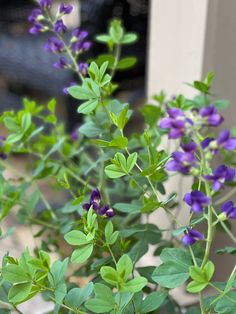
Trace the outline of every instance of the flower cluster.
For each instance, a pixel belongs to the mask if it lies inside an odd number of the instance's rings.
[[[63,16],[71,13],[73,9],[73,6],[62,3],[58,6],[57,14],[55,19],[51,16],[50,12],[53,2],[52,0],[39,0],[38,3],[39,7],[32,10],[31,14],[28,18],[29,22],[33,24],[29,31],[33,35],[39,34],[41,32],[52,31],[55,35],[51,36],[47,41],[44,47],[49,52],[56,54],[60,54],[58,61],[52,65],[57,69],[71,69],[80,75],[84,76],[87,75],[88,68],[88,64],[83,62],[78,62],[78,57],[84,52],[90,49],[91,45],[91,42],[87,40],[88,32],[85,31],[78,28],[73,29],[70,36],[69,41],[64,38],[64,33],[68,31],[66,26],[63,21]]]
[[[181,139],[180,147],[183,151],[176,151],[172,153],[171,158],[166,164],[167,171],[174,171],[183,174],[191,174],[200,176],[200,180],[211,183],[212,187],[212,191],[211,195],[224,188],[225,183],[233,182],[235,175],[235,170],[224,165],[220,165],[209,174],[209,169],[202,173],[201,165],[203,153],[207,162],[221,149],[232,151],[236,149],[236,138],[231,136],[230,131],[226,130],[221,131],[216,139],[209,137],[202,138],[201,129],[208,127],[218,127],[223,122],[223,118],[213,104],[199,109],[194,108],[186,112],[178,108],[173,107],[169,108],[167,103],[167,111],[168,117],[164,118],[160,121],[160,128],[167,129],[169,139]],[[189,193],[186,193],[183,200],[190,207],[190,211],[197,214],[202,213],[205,207],[209,206],[212,202],[211,197],[198,190],[194,190]],[[189,227],[182,239],[183,245],[192,245],[198,240],[202,240],[203,236],[200,232]],[[222,205],[222,219],[231,218],[236,219],[236,209],[232,201],[228,201]],[[185,145],[186,139],[191,140]]]
[[[92,207],[93,209],[98,215],[103,216],[108,218],[114,216],[114,211],[108,204],[101,207],[100,208],[101,196],[100,192],[98,189],[94,189],[91,194],[90,197],[89,202],[82,205],[83,209],[87,210],[87,211]]]

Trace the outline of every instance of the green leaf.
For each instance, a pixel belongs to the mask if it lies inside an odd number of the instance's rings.
[[[25,132],[30,128],[31,124],[31,114],[29,112],[25,112],[22,117],[21,122],[21,126],[24,132]]]
[[[140,202],[134,201],[130,203],[117,203],[113,205],[114,208],[119,211],[125,213],[131,213],[133,214],[140,213],[140,209],[142,206]]]
[[[12,132],[17,133],[21,131],[20,126],[16,123],[14,118],[10,117],[5,117],[3,120],[4,123],[7,129],[8,129]]]
[[[207,281],[209,282],[211,279],[214,273],[215,267],[213,263],[214,262],[208,261],[205,265],[203,269],[204,269],[206,276]]]
[[[106,175],[110,178],[119,178],[127,174],[125,173],[127,172],[125,172],[119,167],[113,164],[111,165],[109,165],[105,167],[105,171]]]
[[[64,237],[66,241],[67,242],[72,245],[84,245],[88,243],[88,241],[86,235],[82,232],[77,230],[73,230],[69,232],[64,236]]]
[[[135,165],[137,161],[137,158],[138,156],[136,152],[135,152],[131,154],[130,154],[127,160],[127,168],[126,168],[128,173],[130,173],[133,168]]]
[[[109,34],[114,43],[119,44],[121,41],[123,37],[124,31],[123,26],[122,28],[121,20],[117,19],[113,19],[110,26],[109,30]]]
[[[148,282],[146,278],[142,277],[137,277],[129,281],[123,285],[121,291],[133,292],[135,293],[140,291],[146,286]]]
[[[163,303],[167,297],[168,293],[165,291],[159,291],[157,292],[153,292],[148,295],[143,302],[140,311],[140,313],[148,313],[153,311],[159,308]]]
[[[55,297],[55,300],[57,304],[62,304],[63,301],[65,296],[66,296],[67,292],[67,287],[65,283],[61,283],[57,285],[56,285],[54,293]]]
[[[133,268],[133,264],[131,258],[126,254],[124,254],[119,260],[117,263],[116,267],[120,277],[121,277],[125,282],[128,278],[132,273]]]
[[[86,88],[81,86],[72,86],[68,88],[68,91],[71,96],[76,99],[82,100],[86,100],[94,98],[94,92],[89,89]]]
[[[85,307],[89,310],[94,313],[105,313],[109,312],[113,310],[115,306],[115,300],[112,292],[110,288],[102,284],[98,283],[94,285],[94,290],[96,298],[90,300],[86,302]]]
[[[99,103],[97,99],[91,99],[93,100],[89,100],[85,102],[81,105],[80,105],[78,109],[78,113],[88,114],[92,112],[94,110],[95,110],[98,105],[98,103]]]
[[[123,37],[121,43],[124,44],[130,44],[135,42],[135,40],[136,42],[138,38],[137,34],[133,33],[126,33]]]
[[[118,63],[116,67],[116,69],[121,70],[129,69],[130,68],[134,66],[137,61],[138,60],[134,57],[128,57],[121,59]]]
[[[113,234],[113,225],[111,221],[109,221],[106,226],[105,229],[105,235],[106,243],[110,245],[113,245],[116,241],[119,234],[118,230],[117,232],[116,230]]]
[[[121,136],[119,137],[118,137],[114,139],[109,143],[109,147],[114,147],[123,148],[127,147],[128,143],[128,139],[125,137]]]
[[[151,128],[156,126],[159,118],[160,118],[161,112],[161,108],[153,105],[145,105],[145,106],[141,108],[141,112],[144,118],[146,124],[148,124]]]
[[[173,248],[165,248],[162,252],[160,256],[161,260],[162,260],[163,264],[156,268],[153,274],[152,279],[159,284],[164,287],[170,288],[174,288],[179,286],[183,284],[189,277],[189,268],[192,264],[191,255],[186,251],[181,249]]]
[[[100,34],[102,35],[97,35],[96,38],[97,41],[104,43],[108,43],[110,39],[110,36],[105,34]]]
[[[234,302],[236,299],[236,293],[234,292],[229,292],[227,295],[231,300],[227,299],[229,298],[224,297],[219,301],[217,303],[215,309],[216,313],[235,314],[236,303]],[[231,301],[232,299],[233,301]]]
[[[25,282],[30,280],[30,277],[21,266],[13,264],[9,264],[11,265],[4,266],[2,271],[2,275],[5,280],[10,282],[13,283],[20,283]]]
[[[56,99],[54,98],[52,99],[51,99],[47,105],[48,110],[52,113],[54,114],[55,113],[56,103]]]
[[[93,251],[93,244],[91,243],[86,245],[85,245],[73,251],[71,258],[71,261],[74,263],[84,263],[91,255]]]
[[[8,294],[8,298],[10,302],[14,304],[19,303],[20,303],[26,299],[30,293],[32,287],[32,283],[30,282],[23,282],[25,283],[21,283],[13,285],[10,289]]]
[[[191,281],[187,286],[187,288],[186,288],[188,292],[192,293],[196,293],[202,291],[208,284],[209,283],[204,283],[193,281]]]
[[[79,128],[79,133],[80,133],[90,138],[96,137],[97,136],[101,134],[102,134],[103,130],[97,126],[94,122],[90,121],[89,121],[85,123]]]
[[[231,103],[227,100],[223,99],[219,100],[214,101],[214,105],[218,110],[222,110],[228,108],[230,104]]]
[[[225,248],[217,250],[216,253],[219,254],[226,254],[224,253],[231,254],[236,254],[236,247],[232,247],[226,246]]]
[[[162,264],[158,267],[157,267],[153,273],[152,279],[157,283],[164,287],[169,288],[175,288],[182,285],[189,277],[188,268],[186,271],[186,268],[181,265],[177,264],[177,262],[169,262]]]
[[[88,298],[92,293],[93,291],[93,283],[91,282],[84,287],[82,288],[74,288],[69,291],[65,298],[65,304],[69,306],[74,309],[78,309]]]
[[[103,280],[110,284],[114,286],[116,286],[118,282],[118,275],[117,271],[113,268],[109,266],[103,266],[100,271],[100,274]]]

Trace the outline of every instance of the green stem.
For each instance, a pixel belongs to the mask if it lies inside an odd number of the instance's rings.
[[[199,292],[199,300],[201,312],[201,314],[207,314],[204,307],[203,297],[202,292]]]
[[[215,205],[219,205],[226,201],[236,193],[236,188],[234,188],[229,191],[229,192],[219,199],[215,201]]]

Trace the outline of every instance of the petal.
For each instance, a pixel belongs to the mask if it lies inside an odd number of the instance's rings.
[[[196,202],[194,202],[192,206],[192,211],[196,213],[199,213],[203,211],[202,205],[200,203]]]
[[[192,198],[190,193],[186,193],[183,199],[185,203],[189,205],[190,206],[192,206]]]
[[[218,146],[219,145],[221,145],[222,144],[229,139],[230,135],[230,134],[229,130],[223,130],[219,135],[217,139]]]
[[[213,181],[212,188],[214,191],[218,191],[220,188],[224,187],[224,185],[218,181]]]
[[[171,128],[171,125],[172,119],[168,118],[165,118],[161,120],[159,125],[160,127],[161,128],[166,129],[167,128]]]
[[[182,137],[184,134],[183,130],[175,128],[174,128],[170,130],[168,137],[170,139],[176,139]]]
[[[223,148],[230,151],[233,150],[235,150],[236,148],[236,138],[231,138],[229,139],[224,143]]]
[[[177,171],[181,168],[180,167],[179,163],[174,160],[170,160],[168,163],[167,161],[166,168],[168,171]]]
[[[204,237],[202,233],[194,229],[189,229],[188,231],[190,235],[194,237],[195,239],[202,240],[204,239]]]
[[[175,119],[176,118],[179,116],[182,116],[183,114],[182,110],[178,108],[169,108],[167,111],[170,117]]]
[[[225,176],[225,181],[228,182],[232,181],[234,179],[235,175],[235,170],[232,168],[228,168],[227,172]]]
[[[226,213],[228,217],[228,215],[234,210],[234,205],[232,201],[228,201],[224,203],[223,203],[221,207],[221,211]]]
[[[196,241],[194,237],[193,237],[189,234],[188,234],[184,236],[183,235],[182,242],[185,246],[189,246],[194,244]]]
[[[208,147],[210,143],[211,142],[215,139],[213,138],[205,138],[201,143],[201,147],[204,149]]]

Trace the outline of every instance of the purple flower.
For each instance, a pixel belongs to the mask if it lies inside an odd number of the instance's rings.
[[[50,0],[39,0],[38,2],[40,7],[44,9],[50,9],[52,6],[52,2],[54,1]]]
[[[73,6],[71,5],[66,5],[63,3],[61,3],[59,7],[59,12],[62,14],[70,14],[72,12],[73,8]]]
[[[64,44],[58,39],[56,37],[52,37],[48,39],[47,42],[44,47],[45,47],[46,50],[53,53],[57,53],[62,52],[64,48]]]
[[[89,203],[85,203],[82,205],[83,209],[88,210],[92,206],[94,210],[98,210],[101,199],[101,197],[100,193],[98,189],[94,189],[91,194],[90,198]]]
[[[75,37],[76,39],[77,41],[77,39],[81,40],[85,39],[88,35],[88,32],[86,31],[81,30],[78,28],[74,28],[76,29],[72,30],[72,37]]]
[[[88,64],[86,63],[79,63],[78,70],[79,68],[79,73],[81,73],[84,77],[88,72]]]
[[[29,29],[29,33],[33,35],[37,35],[38,34],[44,30],[44,26],[40,23],[36,22],[38,23],[36,23]]]
[[[36,8],[38,9],[33,9],[30,16],[28,17],[28,21],[31,23],[35,23],[38,19],[38,17],[42,15],[42,13],[41,9]]]
[[[172,153],[172,160],[168,161],[166,165],[166,169],[170,171],[177,171],[184,174],[188,174],[190,172],[191,168],[196,166],[197,159],[196,158],[194,154],[194,151],[195,153],[197,147],[195,143],[191,142],[187,144],[181,144],[181,146],[184,151],[185,152],[176,152]]]
[[[224,119],[223,118],[218,112],[216,108],[212,103],[210,106],[204,107],[200,109],[199,114],[205,120],[209,126],[218,126],[222,123]]]
[[[68,67],[68,62],[65,57],[60,57],[58,62],[56,62],[52,65],[56,68],[59,69],[63,69]]]
[[[7,159],[7,154],[5,153],[0,153],[0,158],[3,160]]]
[[[56,21],[53,28],[55,32],[59,33],[63,33],[66,32],[67,28],[64,24],[62,20],[60,19]]]
[[[98,210],[98,214],[102,216],[109,217],[113,217],[114,215],[114,210],[112,208],[111,209],[109,205],[104,205],[106,206],[102,207]]]
[[[188,227],[187,232],[184,236],[183,235],[182,242],[185,246],[190,246],[194,244],[197,240],[203,240],[204,238],[201,232],[198,231],[194,229],[189,229]]]
[[[211,202],[210,198],[206,196],[203,192],[196,190],[190,193],[186,193],[183,200],[190,206],[191,206],[191,211],[198,213],[202,212],[204,207],[210,204]]]
[[[236,219],[236,207],[235,207],[233,202],[232,201],[228,201],[224,203],[223,202],[221,209],[222,212],[225,213],[228,218]]]
[[[212,181],[212,188],[214,191],[218,191],[219,189],[224,187],[224,183],[233,181],[233,180],[235,176],[235,171],[233,168],[229,168],[224,165],[221,165],[215,169],[212,175],[206,175],[204,178],[207,180]]]
[[[183,111],[177,108],[171,108],[167,110],[169,117],[167,118],[162,119],[160,122],[160,128],[167,129],[169,129],[169,133],[168,137],[172,139],[176,139],[181,137],[184,135],[185,129],[185,122],[183,118]]]
[[[219,148],[223,148],[227,150],[231,151],[235,149],[236,149],[236,138],[234,137],[230,137],[230,131],[228,130],[223,130],[219,135],[217,139],[217,143]]]

